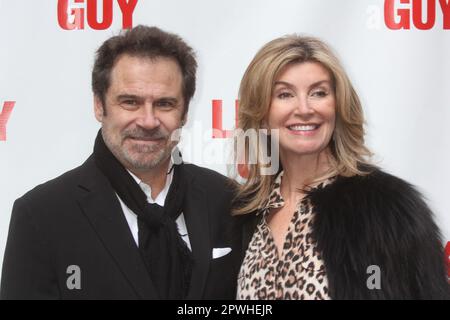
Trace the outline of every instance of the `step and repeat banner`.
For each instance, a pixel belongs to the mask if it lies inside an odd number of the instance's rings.
[[[181,147],[185,160],[227,174],[230,164],[231,131],[234,127],[239,82],[247,66],[261,45],[279,36],[295,33],[319,37],[332,46],[342,61],[362,101],[367,123],[367,144],[375,154],[374,161],[387,171],[407,180],[418,187],[435,213],[449,256],[450,223],[450,0],[442,0],[152,0],[0,0],[0,266],[2,262],[13,201],[30,189],[79,165],[90,155],[99,124],[94,117],[90,78],[95,52],[102,42],[124,29],[140,24],[155,26],[180,35],[195,49],[199,64],[197,90],[190,107],[188,122],[184,129]]]

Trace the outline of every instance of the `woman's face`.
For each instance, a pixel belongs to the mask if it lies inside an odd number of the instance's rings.
[[[336,110],[335,96],[331,76],[327,69],[317,62],[302,62],[288,65],[282,70],[275,81],[267,123],[270,129],[279,129],[280,154],[308,155],[318,154],[326,149],[332,136],[335,126]]]

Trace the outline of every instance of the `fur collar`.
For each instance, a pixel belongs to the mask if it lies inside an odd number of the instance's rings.
[[[327,272],[330,294],[333,299],[450,299],[450,291],[446,275],[443,249],[439,231],[433,220],[433,215],[420,194],[412,185],[396,177],[374,168],[372,173],[365,176],[339,177],[332,183],[323,188],[315,189],[308,194],[316,211],[313,235],[317,241],[318,248],[322,253]],[[373,265],[380,267],[381,289],[369,289],[366,282],[372,274],[367,268]],[[257,222],[255,215],[250,215],[254,218],[247,217],[244,227],[243,248],[247,248]]]

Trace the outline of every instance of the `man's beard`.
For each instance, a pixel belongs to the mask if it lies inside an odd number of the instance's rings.
[[[132,129],[128,129],[122,132],[120,137],[120,141],[114,141],[111,136],[106,130],[102,128],[102,133],[105,143],[113,154],[123,165],[129,169],[140,170],[148,170],[156,168],[170,157],[172,149],[176,144],[176,140],[169,144],[168,143],[169,135],[165,133],[159,128],[152,130],[147,130],[137,127]],[[133,139],[145,139],[158,140],[158,142],[154,144],[133,143]]]

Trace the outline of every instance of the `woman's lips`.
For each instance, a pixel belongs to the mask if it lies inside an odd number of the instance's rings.
[[[321,125],[317,124],[295,124],[297,125],[293,125],[287,126],[287,128],[291,134],[295,135],[308,136],[312,136],[317,132]]]

